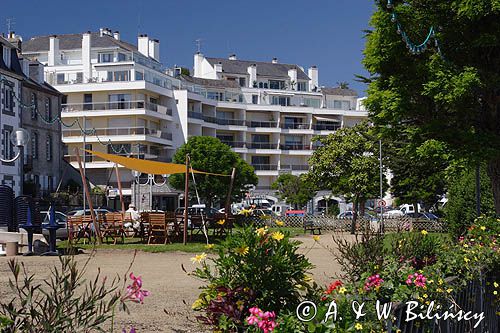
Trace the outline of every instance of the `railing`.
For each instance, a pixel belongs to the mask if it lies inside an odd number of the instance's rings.
[[[245,120],[239,119],[230,119],[216,118],[216,123],[220,125],[228,125],[241,126],[245,126]]]
[[[309,166],[307,165],[301,165],[285,164],[281,164],[280,166],[280,170],[286,170],[301,171],[305,171],[309,170]]]
[[[312,126],[313,130],[322,131],[322,130],[333,131],[339,130],[341,128],[340,124],[313,124]]]
[[[140,159],[157,159],[158,157],[157,155],[149,154],[139,154],[135,153],[127,154],[116,154],[112,153],[115,155]],[[93,155],[87,155],[86,158],[86,163],[95,162],[109,162],[109,161],[100,157]],[[64,155],[64,160],[69,163],[74,162],[78,162],[78,157],[75,155]],[[81,160],[81,155],[80,158]]]
[[[252,164],[253,168],[257,171],[266,170],[278,170],[278,165],[276,164]]]
[[[188,111],[188,117],[191,118],[202,120],[203,120],[204,117],[202,113],[198,112],[190,111]]]
[[[277,144],[275,143],[264,143],[256,142],[252,142],[246,144],[248,148],[255,149],[277,149]]]
[[[207,116],[203,115],[203,119],[205,122],[212,123],[216,124],[217,123],[217,119],[216,118],[211,116]]]
[[[154,136],[161,137],[165,134],[166,136],[170,136],[170,141],[172,137],[172,134],[163,132],[163,133],[159,130],[151,129],[144,127],[111,127],[107,128],[95,128],[95,132],[88,136],[101,136],[132,135],[150,135]],[[82,136],[82,133],[80,129],[63,129],[63,136],[65,137]]]
[[[172,115],[172,109],[169,109],[164,106],[142,100],[137,101],[129,101],[107,102],[76,103],[72,103],[62,104],[62,112],[69,113],[69,112],[90,111],[117,110],[139,109],[143,109],[147,110],[161,113],[169,115]]]
[[[280,149],[283,150],[311,150],[310,145],[300,144],[290,143],[287,143],[280,145]]]
[[[310,129],[310,125],[307,123],[288,123],[284,122],[286,123],[282,123],[281,126],[282,129]]]
[[[278,122],[274,121],[246,121],[246,125],[249,127],[256,128],[276,128],[278,124]]]
[[[270,190],[272,189],[271,186],[257,186],[256,185],[255,190]]]
[[[231,141],[221,140],[221,142],[233,148],[245,148],[246,146],[246,142]]]

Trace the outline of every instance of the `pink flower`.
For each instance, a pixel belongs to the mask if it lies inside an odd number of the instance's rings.
[[[378,289],[380,286],[384,281],[385,280],[381,279],[379,274],[376,274],[369,277],[368,278],[364,286],[364,289],[367,291],[374,289],[372,288]]]
[[[130,276],[131,281],[132,279],[132,284],[128,286],[127,287],[127,293],[123,299],[124,300],[130,300],[134,302],[140,303],[142,304],[144,300],[144,298],[150,295],[149,291],[141,289],[142,287],[142,280],[140,276],[136,277],[131,271]]]
[[[251,316],[247,317],[246,320],[249,325],[257,326],[264,333],[268,333],[274,331],[278,324],[275,322],[276,316],[275,312],[270,312],[268,311],[264,312],[257,307],[253,307],[249,309]]]
[[[408,277],[406,281],[406,284],[410,286],[410,285],[414,284],[417,287],[425,288],[427,279],[423,274],[420,274],[416,272],[416,273],[408,275]]]
[[[132,327],[128,333],[136,333],[136,331],[134,327]],[[126,329],[124,327],[122,330],[122,333],[127,333]]]

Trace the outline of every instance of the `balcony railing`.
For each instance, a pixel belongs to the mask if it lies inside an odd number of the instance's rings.
[[[202,120],[204,119],[204,117],[202,113],[200,112],[188,111],[188,117],[191,118]]]
[[[135,153],[127,154],[120,153],[122,154],[112,154],[125,157],[130,157],[138,159],[158,159],[157,155],[141,153],[139,154]],[[93,155],[88,154],[86,157],[86,161],[87,163],[94,162],[109,162],[109,161],[100,157]],[[70,163],[73,162],[78,162],[78,157],[75,155],[65,155],[64,158],[65,161]]]
[[[239,119],[232,119],[216,118],[216,123],[220,125],[226,125],[241,126],[245,126],[245,120]]]
[[[278,124],[278,122],[274,121],[246,121],[246,125],[249,127],[256,128],[276,128]]]
[[[89,136],[124,136],[145,135],[154,136],[168,140],[172,140],[172,133],[164,132],[159,130],[146,128],[146,127],[112,127],[108,128],[95,128],[95,132]],[[80,129],[63,129],[63,137],[75,137],[82,136],[82,133]]]
[[[277,144],[275,143],[266,143],[256,142],[252,142],[250,143],[246,143],[247,147],[247,148],[254,149],[277,149]]]
[[[310,129],[310,125],[307,123],[282,123],[281,126],[282,129]]]
[[[252,164],[252,165],[256,171],[267,171],[278,170],[278,165],[276,164]]]
[[[313,124],[312,126],[313,130],[322,131],[326,130],[327,131],[335,131],[340,129],[341,128],[340,124]]]
[[[305,171],[309,170],[309,166],[307,165],[301,165],[285,164],[281,164],[280,166],[280,170],[284,170],[301,171]]]
[[[169,115],[172,115],[172,109],[168,109],[167,107],[157,104],[143,101],[142,99],[138,101],[131,101],[109,102],[76,103],[62,104],[62,112],[69,113],[69,112],[92,111],[115,110],[142,109],[143,109]]]
[[[280,149],[283,150],[310,150],[310,145],[301,144],[295,143],[287,143],[280,145]]]
[[[246,142],[233,141],[221,140],[221,142],[233,148],[245,148],[246,146]]]

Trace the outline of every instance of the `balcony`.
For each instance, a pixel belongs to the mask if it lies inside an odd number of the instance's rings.
[[[217,124],[222,125],[226,125],[241,126],[245,126],[245,120],[239,119],[231,119],[215,118]]]
[[[137,153],[125,154],[119,154],[111,153],[118,156],[129,157],[139,159],[154,160],[158,159],[159,156],[151,154],[146,154],[142,153],[138,154]],[[86,157],[86,163],[112,163],[107,160],[97,156],[89,154],[87,154]],[[70,163],[78,162],[78,158],[77,155],[65,155],[64,160],[69,163]],[[80,156],[80,159],[82,159],[82,156]]]
[[[287,143],[280,145],[280,149],[283,150],[311,150],[310,145],[307,145],[299,143]]]
[[[204,120],[204,117],[202,113],[201,112],[189,111],[188,112],[188,117],[191,118],[195,119]]]
[[[221,140],[221,142],[231,147],[232,148],[246,148],[246,142],[231,141]]]
[[[278,122],[274,121],[246,121],[246,125],[249,127],[254,128],[277,128]]]
[[[253,142],[251,143],[246,143],[247,148],[254,149],[277,149],[277,144],[275,143],[271,143],[267,142],[263,143],[259,142]]]
[[[306,130],[310,129],[310,125],[307,123],[282,123],[281,126],[282,129],[306,129]]]
[[[280,166],[280,170],[283,171],[289,170],[294,171],[307,171],[309,170],[309,166],[307,165],[297,165],[285,164],[281,164]]]
[[[93,132],[87,137],[98,136],[129,136],[144,135],[156,137],[168,140],[172,140],[172,133],[170,133],[154,129],[150,129],[145,127],[126,127],[122,128],[118,127],[111,128],[95,128]],[[83,135],[80,129],[63,129],[63,138],[72,137],[79,137]]]
[[[335,131],[340,129],[342,125],[338,124],[313,124],[312,126],[313,130],[320,131]]]
[[[115,110],[122,110],[139,109],[151,111],[172,116],[172,109],[169,109],[166,107],[158,104],[142,101],[131,101],[109,102],[81,103],[74,103],[62,104],[62,112],[64,113],[79,112],[83,111],[88,112],[96,111]]]
[[[252,164],[252,166],[255,170],[256,171],[271,171],[278,170],[278,165],[276,164]]]

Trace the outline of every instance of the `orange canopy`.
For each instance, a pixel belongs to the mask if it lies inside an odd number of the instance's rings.
[[[118,164],[128,169],[139,171],[145,174],[167,175],[172,174],[186,173],[186,166],[183,164],[167,163],[140,159],[110,154],[88,150],[84,150],[87,152],[107,160]],[[195,170],[190,167],[189,171],[194,173],[221,176],[231,176],[229,175],[213,173]]]

